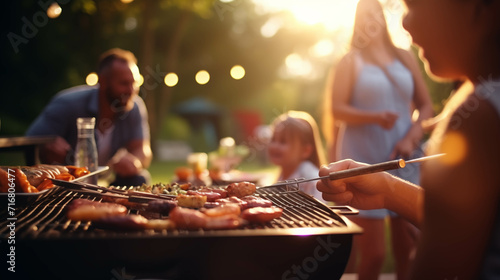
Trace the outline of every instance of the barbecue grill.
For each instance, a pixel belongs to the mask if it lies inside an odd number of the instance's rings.
[[[282,217],[265,224],[252,224],[236,230],[173,230],[115,231],[96,228],[89,222],[70,222],[65,215],[65,206],[75,198],[100,199],[94,196],[57,187],[49,195],[24,207],[16,208],[15,221],[4,207],[0,212],[0,249],[2,261],[2,279],[167,279],[339,279],[344,271],[350,252],[353,234],[361,233],[361,229],[343,216],[355,212],[349,208],[332,209],[301,191],[283,191],[270,188],[258,190],[257,194],[270,200],[277,206],[284,209]],[[15,247],[15,274],[7,270],[11,246]],[[9,238],[15,231],[15,245],[8,244]],[[13,233],[8,226],[14,221],[16,225]]]

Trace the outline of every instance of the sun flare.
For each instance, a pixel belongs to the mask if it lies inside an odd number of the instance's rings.
[[[352,30],[355,14],[357,4],[359,0],[310,0],[306,1],[302,0],[253,0],[259,10],[264,13],[271,13],[283,11],[287,11],[291,13],[298,23],[309,25],[322,25],[328,32],[332,32],[340,30]],[[400,2],[396,0],[379,0],[384,7],[386,18],[391,35],[396,45],[405,48],[409,48],[411,41],[409,35],[401,26],[401,19],[404,13],[404,9]],[[279,26],[276,24],[272,24],[271,26]],[[271,34],[276,33],[275,29]],[[274,23],[277,20],[273,19]],[[270,26],[265,27],[270,29]]]

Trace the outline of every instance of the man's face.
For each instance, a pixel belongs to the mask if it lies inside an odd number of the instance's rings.
[[[126,62],[122,61],[114,61],[110,68],[108,73],[102,78],[104,78],[101,84],[102,89],[107,99],[111,106],[111,110],[118,114],[127,112],[132,109],[134,104],[133,99],[138,92],[138,91],[132,70],[135,65],[130,65]]]

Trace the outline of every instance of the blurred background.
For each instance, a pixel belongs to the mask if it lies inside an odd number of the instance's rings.
[[[136,55],[142,78],[140,94],[148,107],[154,157],[150,170],[154,182],[169,182],[178,166],[186,164],[186,156],[191,153],[224,154],[222,142],[228,140],[237,155],[242,155],[233,163],[241,170],[251,172],[277,172],[266,160],[266,139],[270,136],[265,126],[283,112],[290,110],[308,111],[321,124],[322,106],[326,82],[330,71],[348,49],[357,0],[113,0],[7,0],[2,2],[0,21],[1,36],[0,115],[0,137],[23,135],[30,124],[57,92],[76,85],[97,83],[95,73],[98,56],[104,51],[116,47],[130,50]],[[382,0],[393,40],[401,47],[417,51],[408,35],[401,27],[401,20],[404,10],[399,0]],[[424,73],[434,104],[435,113],[440,112],[443,102],[452,90],[452,83],[431,81]],[[22,164],[22,155],[0,154],[0,165]],[[390,256],[382,271],[390,272],[394,271],[393,260]]]
[[[322,100],[329,71],[334,68],[339,58],[347,51],[357,0],[272,0],[81,0],[41,1],[23,0],[9,0],[3,2],[1,21],[2,39],[1,64],[0,136],[23,135],[28,126],[57,92],[71,86],[96,83],[95,73],[98,55],[109,48],[118,47],[132,51],[137,56],[142,78],[140,94],[148,107],[155,161],[184,160],[186,152],[209,152],[218,148],[220,138],[232,137],[238,145],[247,145],[254,157],[261,157],[264,149],[260,140],[268,136],[263,128],[275,117],[288,110],[301,110],[310,112],[321,125]],[[411,40],[400,24],[404,9],[398,0],[382,0],[393,39],[400,47],[411,48]],[[437,113],[451,90],[451,84],[433,82],[427,79]]]

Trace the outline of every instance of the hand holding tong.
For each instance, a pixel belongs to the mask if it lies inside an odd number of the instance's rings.
[[[259,188],[268,188],[302,183],[312,181],[325,179],[334,180],[342,179],[355,176],[362,175],[379,172],[396,169],[404,168],[408,164],[425,161],[440,157],[446,154],[435,154],[437,155],[426,156],[406,161],[403,159],[398,159],[375,164],[371,164],[371,165],[331,172],[329,175],[316,177],[317,178],[303,179],[291,181],[280,182],[272,185],[261,187]]]

